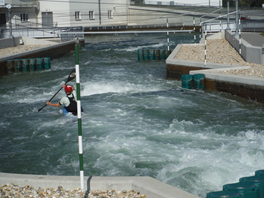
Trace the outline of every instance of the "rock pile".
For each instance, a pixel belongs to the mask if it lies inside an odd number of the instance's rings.
[[[5,49],[0,49],[0,57],[10,56],[11,55],[15,54],[29,51],[37,49],[44,47],[51,46],[49,45],[19,45],[15,47],[3,48]]]
[[[78,188],[67,190],[60,186],[59,185],[57,189],[51,188],[46,188],[46,189],[39,187],[37,188],[27,185],[23,187],[20,187],[14,184],[5,184],[0,187],[0,197],[5,198],[39,198],[85,198],[83,197],[92,198],[148,198],[145,194],[140,194],[140,190],[136,191],[132,190],[128,191],[124,190],[122,191],[108,190],[104,191],[100,190],[94,190],[88,193],[84,190],[82,190]]]
[[[213,63],[233,65],[246,66],[251,66],[251,69],[245,69],[243,70],[239,69],[229,70],[218,72],[221,73],[246,76],[255,77],[259,77],[264,78],[264,65],[257,64],[245,62],[243,58],[239,54],[226,40],[222,39],[216,39],[214,40],[207,40],[206,53],[206,59],[207,63]],[[195,45],[183,45],[177,54],[175,59],[193,61],[204,62],[205,56],[205,46],[201,44]]]

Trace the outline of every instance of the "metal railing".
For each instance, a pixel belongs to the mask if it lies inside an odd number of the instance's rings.
[[[5,4],[11,4],[12,7],[39,7],[39,1],[34,0],[28,1],[30,0],[25,1],[17,0],[5,0]],[[4,6],[0,6],[1,7],[2,7]]]
[[[56,27],[58,28],[16,28],[12,30],[12,36],[15,37],[20,37],[22,36],[36,38],[59,38],[61,36],[61,38],[62,42],[63,41],[71,40],[75,38],[75,35],[70,34],[68,35],[65,33],[69,32],[78,32],[77,36],[80,38],[81,37],[83,37],[83,27],[76,27],[64,28],[60,28]],[[9,38],[10,36],[10,34],[9,29],[0,29],[1,37],[2,38]],[[60,33],[63,32],[64,34],[63,33],[62,37]]]

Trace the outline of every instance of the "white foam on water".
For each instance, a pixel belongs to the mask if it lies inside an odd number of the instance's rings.
[[[142,46],[138,46],[132,47],[133,46],[123,49],[114,49],[117,51],[124,51],[124,50],[128,52],[131,52],[136,51],[140,49],[148,48],[149,49],[154,48],[158,48],[164,46],[164,43],[158,43],[160,44],[146,45]]]
[[[126,82],[122,84],[122,82],[107,82],[103,81],[101,82],[92,82],[94,83],[88,82],[83,84],[84,89],[83,87],[82,93],[81,91],[82,96],[88,96],[97,94],[114,93],[129,93],[148,92],[162,90],[158,87],[147,87],[143,86],[140,84],[130,83],[126,83]]]

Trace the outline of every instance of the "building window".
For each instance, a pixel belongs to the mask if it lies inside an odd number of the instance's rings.
[[[89,18],[90,20],[94,20],[95,19],[95,15],[94,11],[89,11]]]
[[[113,10],[108,10],[108,18],[111,19],[113,18]]]
[[[76,11],[75,14],[75,18],[76,22],[77,20],[81,20],[81,12],[80,11]]]
[[[20,18],[21,22],[22,22],[28,21],[28,14],[22,13],[24,14],[20,14]]]

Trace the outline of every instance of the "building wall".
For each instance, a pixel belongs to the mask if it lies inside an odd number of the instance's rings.
[[[96,26],[121,23],[123,24],[127,24],[128,0],[104,0],[96,1],[78,0],[77,2],[72,0],[61,0],[54,2],[50,2],[40,1],[40,11],[38,17],[38,21],[42,24],[42,19],[41,12],[53,12],[53,20],[54,26],[62,27],[77,26],[84,26],[82,27],[91,26]],[[109,10],[113,11],[113,18],[108,19],[108,12]],[[94,19],[89,18],[89,11],[94,11]],[[79,19],[75,20],[75,12],[80,12]],[[100,6],[100,12],[98,11]]]
[[[37,22],[36,20],[38,5],[39,5],[36,1],[32,0],[23,1],[19,0],[5,0],[5,4],[7,5],[3,6],[0,6],[0,12],[1,14],[5,14],[6,18],[6,24],[5,28],[9,28],[9,9],[5,7],[9,4],[11,5],[11,16],[12,28],[34,27],[35,27]],[[21,21],[21,17],[19,16],[22,14],[26,14],[28,19],[29,20],[23,21]]]

